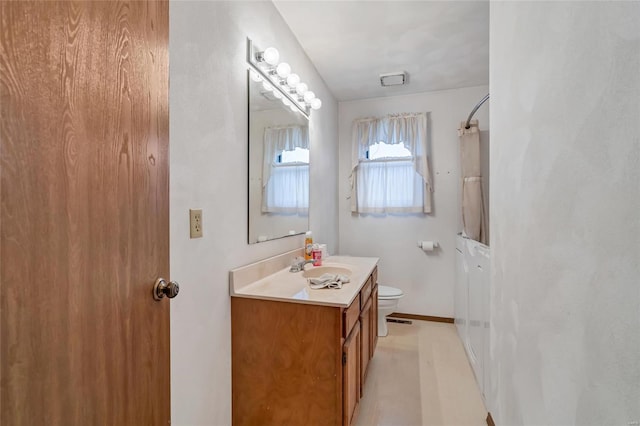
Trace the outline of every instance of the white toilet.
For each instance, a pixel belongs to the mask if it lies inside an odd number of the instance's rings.
[[[398,305],[399,299],[403,297],[404,293],[400,289],[388,286],[378,285],[378,336],[381,337],[387,336],[388,332],[386,317],[387,316],[396,311]]]

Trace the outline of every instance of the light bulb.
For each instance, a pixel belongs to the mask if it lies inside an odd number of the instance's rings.
[[[292,104],[287,98],[283,97],[282,100],[283,104],[287,106],[291,106]]]
[[[272,91],[274,89],[271,84],[270,84],[266,81],[264,81],[262,85],[264,89],[268,91]]]
[[[300,82],[300,78],[297,74],[293,73],[295,74],[290,74],[287,78],[287,85],[292,88],[296,88],[296,87]]]
[[[307,103],[311,103],[311,102],[315,97],[315,96],[314,92],[310,91],[308,91],[304,93],[304,101]]]
[[[280,99],[284,96],[277,90],[273,90],[273,95],[276,99]]]
[[[262,77],[256,72],[252,70],[251,71],[250,73],[252,81],[257,82],[258,82],[262,81]]]
[[[290,107],[290,108],[293,112],[297,112],[298,110],[298,108],[294,105],[292,104]]]
[[[299,83],[296,87],[296,91],[298,95],[304,95],[305,92],[307,92],[308,88],[307,84],[303,83]]]
[[[317,110],[321,108],[322,103],[320,99],[316,98],[311,101],[310,105],[312,109]]]
[[[276,70],[277,75],[282,78],[286,78],[291,72],[291,68],[289,64],[284,62],[277,65]]]
[[[279,57],[279,53],[277,49],[272,47],[268,47],[263,53],[262,51],[262,59],[268,64],[274,66],[278,63]]]

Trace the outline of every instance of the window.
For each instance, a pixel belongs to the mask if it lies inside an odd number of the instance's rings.
[[[309,150],[304,148],[297,147],[293,150],[284,150],[278,157],[278,163],[284,164],[291,163],[304,163],[309,164]]]
[[[359,204],[359,211],[366,213],[418,213],[423,211],[423,188],[422,179],[415,171],[413,164],[413,156],[403,143],[392,145],[383,142],[379,142],[369,147],[366,159],[361,160],[357,171],[358,179],[357,197]]]
[[[394,145],[390,145],[381,141],[370,146],[367,152],[366,158],[370,160],[384,159],[389,158],[412,158],[411,152],[405,147],[404,142]]]
[[[381,214],[396,213],[429,213],[431,209],[431,188],[426,151],[426,113],[394,115],[378,119],[361,119],[354,122],[351,183],[352,187],[351,204],[352,212]]]
[[[299,126],[288,126],[265,129],[264,141],[265,145],[264,152],[263,175],[263,193],[262,212],[276,214],[307,214],[309,203],[309,165],[308,128]]]

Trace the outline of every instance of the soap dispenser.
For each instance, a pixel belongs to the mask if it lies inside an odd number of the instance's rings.
[[[311,231],[307,231],[305,235],[304,251],[305,253],[305,260],[310,260],[314,257],[312,257],[313,243],[312,233]]]

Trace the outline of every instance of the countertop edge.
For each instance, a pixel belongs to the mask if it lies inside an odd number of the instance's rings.
[[[334,261],[341,263],[348,263],[348,258],[350,257],[362,259],[371,259],[373,262],[364,276],[362,282],[360,282],[347,303],[341,303],[326,301],[297,299],[290,297],[282,297],[261,295],[255,294],[239,293],[235,292],[233,287],[230,288],[230,297],[247,298],[259,300],[274,301],[278,302],[304,304],[308,305],[323,306],[342,308],[346,308],[351,305],[367,282],[368,278],[377,266],[380,259],[377,257],[355,256],[344,256],[338,255],[336,256],[331,256],[325,260],[329,263]],[[333,290],[319,290],[317,291],[331,291]]]

